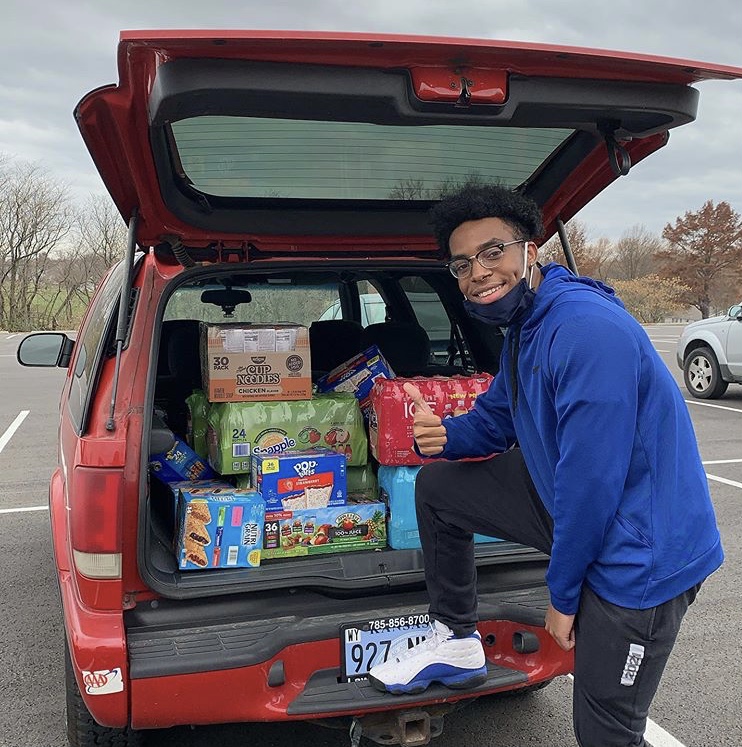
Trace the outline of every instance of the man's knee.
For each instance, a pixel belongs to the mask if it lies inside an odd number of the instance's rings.
[[[455,464],[447,461],[438,461],[424,464],[418,472],[415,484],[415,494],[416,504],[419,505],[432,502],[445,488],[449,483],[448,473]]]

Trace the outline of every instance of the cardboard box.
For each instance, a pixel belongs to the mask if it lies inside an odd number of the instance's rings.
[[[268,512],[265,517],[263,557],[267,559],[308,556],[321,554],[376,549],[386,546],[385,504],[379,503],[366,503],[312,510],[308,509],[293,511]]]
[[[214,488],[210,490],[180,491],[178,506],[178,518],[176,542],[176,556],[180,570],[198,570],[218,568],[258,567],[260,563],[265,509],[264,502],[259,494],[253,491]]]
[[[389,546],[395,549],[409,549],[420,548],[420,541],[415,508],[415,479],[421,466],[400,466],[396,467],[380,466],[378,474],[380,497],[388,507],[387,514],[387,526]],[[475,533],[474,538],[475,543],[484,543],[500,541],[498,539]]]
[[[205,460],[201,457],[183,441],[177,439],[171,449],[166,453],[150,455],[149,467],[151,474],[161,481],[168,483],[206,479],[214,479],[218,477]]]
[[[380,464],[390,466],[419,465],[425,461],[414,451],[413,422],[415,407],[403,388],[404,382],[410,382],[417,386],[426,402],[436,414],[443,418],[455,416],[468,412],[472,408],[477,396],[486,392],[493,378],[487,373],[468,376],[396,378],[392,379],[379,379],[375,382],[371,395],[371,412],[369,420],[369,437],[372,454]]]
[[[195,494],[219,488],[221,492],[235,489],[234,486],[224,480],[218,479],[211,479],[191,481],[181,481],[169,483],[169,487],[173,494],[175,510],[175,516],[177,516],[178,502],[181,491],[191,492]]]
[[[306,326],[289,324],[263,325],[209,324],[201,323],[201,356],[203,387],[210,402],[285,401],[309,399],[312,391],[311,366],[308,332]]]
[[[344,455],[325,449],[313,449],[301,451],[287,451],[273,456],[261,454],[252,455],[252,485],[261,495],[266,504],[266,511],[286,509],[314,509],[327,507],[345,505],[347,493],[346,482],[346,459]]]
[[[287,402],[220,403],[212,405],[209,412],[207,439],[209,462],[219,473],[225,475],[251,472],[251,455],[258,454],[273,456],[291,450],[319,447],[331,449],[346,456],[347,464],[358,467],[366,464],[368,459],[368,442],[363,420],[357,400],[349,393],[316,394],[311,400]]]
[[[317,381],[317,391],[322,392],[352,392],[358,401],[365,420],[368,421],[370,410],[370,394],[375,381],[381,378],[386,379],[394,378],[394,373],[377,346],[374,345],[332,370]]]

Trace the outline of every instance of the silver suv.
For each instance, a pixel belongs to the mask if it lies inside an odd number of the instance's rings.
[[[721,397],[726,391],[729,383],[742,383],[742,304],[734,304],[724,315],[693,322],[685,327],[677,344],[676,356],[678,365],[683,371],[685,384],[692,396],[701,399],[713,399]]]

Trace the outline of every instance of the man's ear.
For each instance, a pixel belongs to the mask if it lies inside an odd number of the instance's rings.
[[[529,266],[535,264],[537,258],[538,252],[538,247],[536,243],[532,241],[528,241],[527,244],[528,262]]]

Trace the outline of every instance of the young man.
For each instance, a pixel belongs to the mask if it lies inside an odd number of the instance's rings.
[[[416,387],[405,385],[416,406],[414,433],[420,454],[443,458],[422,468],[416,480],[416,502],[433,626],[426,642],[370,670],[370,678],[375,687],[395,693],[421,692],[433,681],[453,687],[473,686],[485,680],[486,662],[477,627],[473,531],[534,546],[551,556],[545,580],[551,595],[544,626],[562,649],[575,649],[573,721],[581,747],[643,747],[647,713],[683,618],[702,581],[722,564],[723,551],[689,414],[678,387],[643,330],[606,285],[573,274],[557,264],[538,266],[535,239],[543,232],[540,212],[534,202],[501,187],[469,187],[437,204],[432,214],[439,243],[450,252],[449,268],[458,281],[470,315],[507,328],[500,372],[470,413],[441,421],[425,404]],[[461,458],[493,456],[480,461],[455,461]]]

